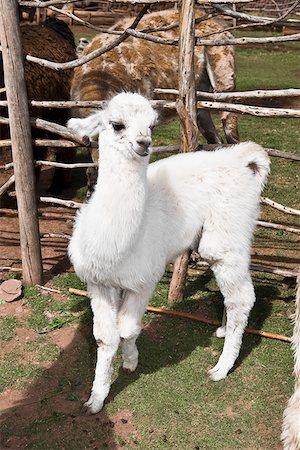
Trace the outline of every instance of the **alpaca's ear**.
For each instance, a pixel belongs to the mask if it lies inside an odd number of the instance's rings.
[[[67,123],[67,127],[75,131],[82,136],[87,136],[93,140],[98,139],[99,134],[104,128],[104,111],[98,111],[85,118],[74,118],[70,119]]]

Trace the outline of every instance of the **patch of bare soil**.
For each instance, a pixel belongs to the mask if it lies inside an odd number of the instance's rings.
[[[86,416],[82,408],[81,400],[87,399],[89,393],[91,380],[88,373],[84,384],[83,379],[74,382],[74,377],[77,360],[83,348],[87,348],[89,354],[89,332],[79,326],[74,326],[55,331],[49,335],[55,344],[62,350],[58,359],[44,370],[42,375],[25,388],[9,388],[0,394],[0,449],[22,450],[33,444],[39,444],[40,448],[53,448],[66,449],[73,448],[93,450],[99,449],[118,450],[123,447],[118,442],[126,443],[128,439],[135,439],[138,435],[132,415],[129,410],[119,411],[115,416],[109,417],[104,411],[94,416]],[[17,333],[17,339],[30,339],[34,336],[32,330],[19,329]],[[73,389],[77,395],[70,396],[70,383],[75,383]],[[16,338],[9,343],[14,351],[16,344]],[[3,348],[0,348],[0,357],[3,356]]]

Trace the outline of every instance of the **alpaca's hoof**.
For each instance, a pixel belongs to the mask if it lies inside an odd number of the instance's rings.
[[[88,401],[84,403],[83,408],[84,411],[86,415],[92,415],[98,413],[103,407],[103,401],[96,397],[96,395],[92,393]]]
[[[226,330],[226,328],[221,326],[222,327],[217,328],[217,330],[212,334],[215,336],[219,338],[225,338]]]
[[[216,365],[216,366],[208,371],[208,376],[210,380],[214,381],[218,381],[226,378],[228,371],[228,370]]]
[[[138,363],[138,361],[136,360],[132,361],[124,361],[122,367],[124,372],[129,374],[130,373],[134,372],[136,370]]]

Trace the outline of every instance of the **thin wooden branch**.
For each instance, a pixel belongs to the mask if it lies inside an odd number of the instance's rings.
[[[11,162],[0,166],[0,169],[4,169],[7,170],[13,168],[13,162]],[[0,141],[0,145],[1,143],[3,141]]]
[[[78,209],[84,204],[79,202],[64,200],[60,199],[51,197],[40,197],[40,202],[47,203],[56,204],[70,208],[74,209]]]
[[[106,45],[92,52],[87,55],[75,60],[63,63],[57,63],[44,59],[36,57],[29,55],[26,56],[26,60],[32,62],[36,63],[42,66],[50,68],[56,70],[65,70],[74,68],[82,65],[98,57],[119,45],[122,42],[127,39],[129,35],[128,30],[126,30],[114,40],[110,42]],[[134,30],[145,13],[148,9],[146,5],[145,5],[134,20],[130,27],[130,30]]]
[[[293,233],[300,234],[300,228],[291,227],[280,224],[262,221],[258,220],[257,223],[257,225],[262,227],[276,229],[284,231]]]
[[[210,109],[220,111],[228,111],[237,113],[246,114],[258,117],[279,117],[277,118],[290,117],[296,118],[300,117],[300,109],[289,109],[275,108],[259,107],[247,105],[237,104],[232,104],[220,102],[198,101],[196,106],[199,108]]]
[[[60,15],[63,15],[69,18],[73,21],[74,21],[83,26],[91,29],[98,32],[99,33],[104,33],[117,35],[121,35],[121,32],[115,31],[116,30],[111,30],[108,28],[94,25],[90,22],[84,20],[79,17],[72,12],[71,12],[67,10],[57,8],[53,6],[49,6],[49,9]]]
[[[168,39],[150,35],[141,31],[137,31],[131,28],[128,28],[127,31],[128,34],[137,38],[138,38],[152,42],[165,45],[171,45],[178,46],[179,42],[178,39]]]
[[[86,136],[81,136],[77,133],[61,125],[41,119],[32,117],[30,120],[30,125],[38,129],[42,129],[53,133],[68,139],[77,143],[83,146],[89,146],[91,140]],[[0,117],[0,124],[9,124],[9,119],[5,117]]]
[[[225,7],[220,4],[215,4],[214,7],[218,12],[220,12],[224,15],[238,19],[244,20],[248,22],[257,23],[265,22],[267,25],[272,23],[275,20],[269,17],[259,16],[255,16],[235,11],[234,10],[230,8],[225,6]],[[288,14],[297,6],[298,2],[295,3],[291,6],[291,11],[288,12]],[[291,20],[290,22],[292,23],[294,22],[298,23],[299,21],[295,21]],[[285,15],[282,16],[285,17]]]
[[[221,321],[216,320],[207,318],[199,314],[191,313],[175,310],[171,310],[167,309],[148,306],[146,309],[147,312],[151,313],[167,315],[171,317],[182,318],[193,320],[205,323],[210,325],[217,326],[221,326]],[[262,337],[279,340],[286,342],[291,342],[291,338],[286,336],[246,327],[245,331],[246,333],[256,335]],[[88,297],[87,291],[71,288],[67,290],[72,294],[81,296]]]
[[[255,264],[250,264],[250,267],[249,265],[250,270],[258,272],[269,273],[283,277],[294,278],[298,277],[297,276],[297,272],[293,270],[283,269],[285,268],[279,268],[261,265]],[[197,261],[197,266],[200,266],[200,271],[198,268],[196,269],[189,267],[188,270],[189,275],[197,275],[199,274],[201,270],[205,270],[211,266],[205,261]]]
[[[285,206],[274,201],[266,197],[262,197],[261,199],[261,203],[265,204],[274,208],[278,210],[288,214],[300,216],[300,210],[299,210]]]
[[[11,267],[9,266],[0,266],[0,272],[8,271],[21,273],[22,271],[21,267],[20,269]]]
[[[44,234],[40,234],[40,238],[54,238],[65,239],[70,240],[71,236],[66,234],[50,233],[42,233]]]
[[[62,291],[57,289],[51,288],[44,286],[36,284],[35,287],[36,287],[44,291],[51,292],[51,293],[55,293],[62,294]]]
[[[140,3],[145,4],[143,3],[151,4],[166,3],[166,0],[118,0],[119,3],[132,4],[138,4]],[[210,4],[214,4],[220,2],[220,0],[197,0],[197,2],[195,3],[201,4],[205,4],[209,5]],[[224,3],[248,3],[254,0],[225,0],[221,2]],[[177,0],[168,0],[168,2],[173,3],[177,3]],[[109,2],[113,3],[116,1],[114,0],[108,0]]]
[[[93,141],[89,141],[87,145],[66,140],[58,139],[53,140],[49,139],[32,139],[32,144],[33,146],[44,147],[51,147],[68,148],[89,147],[97,147],[97,143]],[[11,140],[4,140],[0,141],[0,148],[7,147],[11,147]],[[0,166],[2,169],[3,167],[4,166]]]
[[[50,161],[39,160],[35,162],[35,165],[46,166],[56,167],[61,168],[72,169],[83,168],[96,167],[99,165],[95,163],[62,163],[51,161]]]
[[[80,136],[79,134],[68,128],[58,124],[41,119],[37,118],[31,118],[30,121],[31,125],[35,127],[36,128],[45,130],[51,132],[75,142],[85,146],[88,146],[90,142],[88,136]]]
[[[212,4],[214,5],[220,3],[220,0],[196,0],[196,3],[199,4],[204,4],[208,5]],[[230,1],[232,0],[226,0],[224,1],[222,0],[222,4],[225,3],[235,4],[244,3],[250,3],[254,0],[236,0]],[[113,0],[108,0],[111,1]]]
[[[280,276],[285,277],[291,278],[295,278],[297,277],[297,273],[293,271],[285,269],[264,266],[256,264],[250,264],[250,269],[254,271],[261,272],[269,273]]]
[[[29,103],[31,106],[36,107],[54,108],[59,109],[64,108],[62,109],[67,109],[76,107],[81,108],[102,108],[106,106],[107,102],[108,101],[100,101],[96,100],[90,101],[41,101],[31,100]],[[5,100],[1,100],[0,102],[0,106],[6,107],[7,105],[7,101]]]
[[[0,198],[15,182],[15,177],[13,174],[0,188]]]
[[[267,151],[269,155],[274,157],[278,157],[295,161],[300,161],[300,155],[295,153],[296,154],[289,152],[285,152],[277,150],[271,149],[266,148],[265,150]]]
[[[75,215],[68,214],[64,213],[63,214],[59,213],[44,212],[40,212],[39,215],[44,218],[49,219],[53,219],[67,221],[74,221],[75,219]],[[0,212],[1,214],[1,209]]]
[[[195,45],[212,46],[220,46],[237,45],[260,44],[265,44],[267,43],[272,44],[284,42],[300,41],[300,33],[296,33],[291,35],[279,36],[275,36],[260,38],[246,37],[226,39],[207,40],[200,37],[195,38]]]
[[[40,216],[47,219],[55,219],[67,221],[69,220],[73,221],[75,219],[75,215],[74,215],[63,213],[44,212],[38,211],[39,216]],[[14,217],[18,217],[18,211],[16,210],[4,208],[0,208],[0,215],[8,215]]]
[[[179,152],[180,148],[180,145],[178,144],[170,144],[166,146],[156,146],[152,148],[152,154],[169,153],[174,153]]]
[[[275,157],[296,161],[300,161],[300,155],[295,153],[281,151],[273,149],[265,148],[269,155]],[[152,154],[169,153],[174,153],[179,152],[180,148],[179,144],[170,144],[172,145],[153,147]],[[231,146],[231,144],[221,144],[223,145],[215,144],[204,144],[199,146],[197,150],[213,151],[222,148]]]
[[[160,314],[166,315],[171,317],[182,318],[193,320],[216,326],[220,326],[222,322],[217,320],[209,319],[199,314],[183,312],[184,311],[171,310],[163,308],[151,307],[147,307],[147,312],[151,313]],[[256,335],[258,336],[290,343],[292,338],[279,334],[277,334],[255,329],[246,326],[245,331],[246,333]]]
[[[276,25],[285,26],[290,24],[299,25],[300,21],[295,21],[289,22],[288,20],[284,20],[287,16],[291,14],[294,9],[298,6],[300,0],[296,0],[291,7],[286,10],[281,16],[275,18],[271,18],[268,20],[263,20],[256,23],[250,22],[232,26],[225,28],[223,28],[222,32],[244,29],[251,27],[252,30],[254,27],[258,27],[266,26],[270,27],[270,25]],[[201,35],[202,38],[209,37],[214,35],[219,34],[219,31],[211,31],[211,32]]]
[[[20,0],[18,3],[22,6],[26,6],[40,8],[44,8],[52,5],[61,4],[71,4],[76,2],[78,0],[52,0],[44,1],[36,0],[28,1],[24,0]]]
[[[215,92],[213,93],[201,91],[197,91],[196,94],[198,99],[204,99],[218,101],[230,101],[248,99],[258,99],[275,98],[296,97],[300,97],[300,89],[288,88],[290,89],[268,90],[255,90],[239,92]],[[155,88],[154,93],[160,94],[164,94],[179,95],[179,91],[176,89],[167,89]]]
[[[196,91],[197,98],[201,99],[217,101],[230,101],[248,99],[284,98],[296,97],[294,98],[300,97],[300,89],[290,88],[289,89],[267,90],[258,90],[238,92],[216,92],[212,93],[203,91]],[[100,101],[96,100],[86,101],[36,101],[32,100],[29,105],[36,107],[55,108],[59,109],[63,108],[67,109],[72,108],[103,108],[107,105],[107,101]],[[176,106],[175,102],[166,100],[150,100],[153,107],[175,108]],[[178,89],[168,89],[156,88],[153,93],[162,94],[180,95]],[[7,101],[5,100],[0,101],[0,106],[7,106]],[[2,123],[7,123],[7,118],[2,117]]]

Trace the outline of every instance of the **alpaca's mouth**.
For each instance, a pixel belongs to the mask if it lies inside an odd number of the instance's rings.
[[[133,148],[133,151],[139,156],[144,157],[149,155],[150,153],[150,147],[144,148],[146,147],[140,147],[136,148]]]

